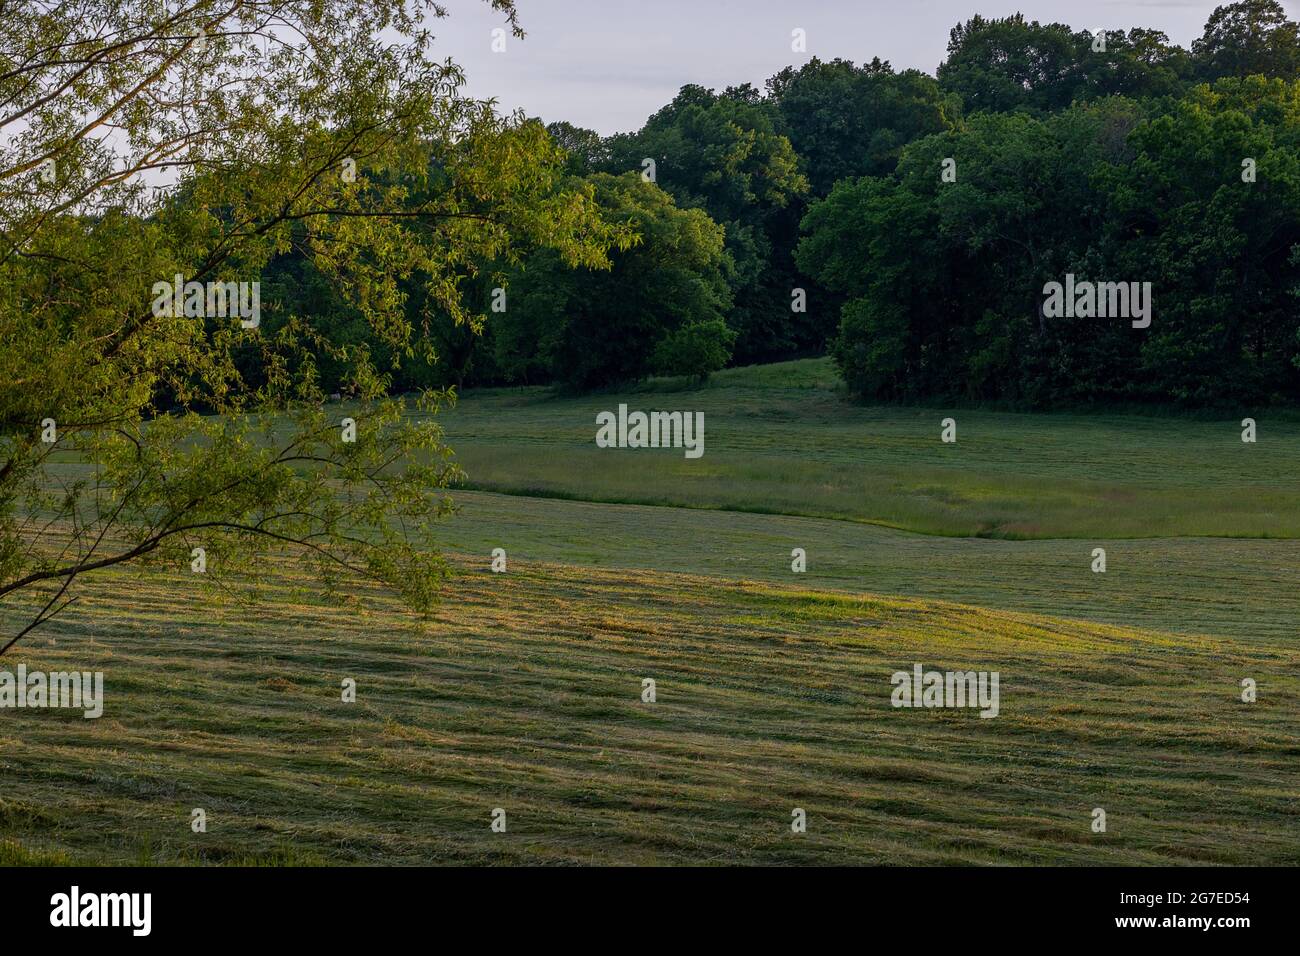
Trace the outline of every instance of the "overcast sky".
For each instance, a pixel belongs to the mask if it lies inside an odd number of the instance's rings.
[[[717,89],[749,81],[762,90],[762,81],[788,64],[800,64],[812,56],[869,61],[874,55],[890,61],[896,69],[917,68],[933,73],[944,57],[950,27],[978,12],[988,18],[1019,12],[1043,22],[1065,22],[1077,29],[1157,28],[1186,48],[1200,34],[1216,0],[860,0],[518,0],[520,21],[528,35],[522,42],[510,36],[505,53],[493,54],[491,29],[502,25],[500,16],[478,0],[450,0],[450,17],[433,23],[436,58],[450,56],[466,69],[471,96],[497,98],[504,109],[520,108],[549,122],[560,118],[605,134],[638,129],[649,115],[670,100],[681,86],[691,82]],[[797,27],[806,30],[808,53],[791,52],[791,31]],[[1297,17],[1297,0],[1285,0],[1291,18]]]

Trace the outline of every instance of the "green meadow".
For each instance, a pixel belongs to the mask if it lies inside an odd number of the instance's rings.
[[[342,601],[321,599],[289,554],[252,599],[187,573],[118,568],[90,579],[83,599],[4,659],[5,668],[103,670],[106,713],[95,721],[67,711],[0,710],[0,863],[237,864],[1300,864],[1300,647],[1295,623],[1300,569],[1300,421],[1247,410],[1229,421],[854,406],[843,398],[824,359],[724,372],[698,390],[658,381],[625,393],[567,398],[537,388],[470,392],[442,419],[468,479],[455,517],[434,530],[458,571],[439,609],[422,621],[385,593],[357,587]],[[671,449],[596,449],[595,414],[623,402],[631,408],[705,411],[705,457],[694,461]],[[918,663],[935,670],[998,670],[1001,712],[890,707],[890,675]],[[1259,442],[1241,443],[1239,419],[1258,419]],[[957,419],[958,443],[940,443],[940,419]],[[488,570],[495,547],[508,552],[505,574]],[[791,833],[792,809],[807,811],[807,833]],[[791,549],[806,550],[807,572],[791,572]],[[192,809],[206,810],[208,832],[191,832]],[[1089,570],[1096,547],[1107,550],[1106,574]],[[1242,679],[1258,682],[1256,702],[1241,701]],[[357,681],[357,702],[340,700],[345,678]],[[506,811],[506,833],[490,830],[494,808]],[[1096,807],[1107,811],[1106,833],[1091,830]],[[643,680],[655,681],[656,701],[642,701]]]
[[[1300,538],[1300,418],[1248,409],[1223,421],[1105,415],[1023,414],[966,409],[852,405],[840,393],[829,359],[811,360],[720,372],[705,389],[672,391],[657,381],[642,389],[560,400],[541,387],[472,392],[446,418],[448,436],[475,489],[533,496],[835,518],[936,535],[1028,539],[1039,538],[1204,536]],[[706,454],[698,460],[660,450],[596,448],[596,413],[622,404],[635,409],[704,411]],[[1240,421],[1248,416],[1257,420],[1258,442],[1242,443]],[[957,422],[957,442],[941,443],[941,421],[949,416]]]
[[[1300,540],[1203,538],[1085,539],[1015,541],[927,536],[853,522],[785,516],[532,498],[464,491],[456,496],[461,513],[438,533],[446,545],[486,568],[493,548],[503,547],[512,559],[606,569],[633,568],[790,584],[825,590],[910,596],[1168,631],[1230,635],[1247,641],[1260,636],[1297,639],[1300,604]],[[1090,569],[1094,546],[1106,549],[1108,572],[1094,575]],[[791,551],[798,546],[807,552],[807,572],[791,573]]]

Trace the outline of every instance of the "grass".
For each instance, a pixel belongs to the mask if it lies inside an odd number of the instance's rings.
[[[532,496],[847,519],[929,534],[1019,539],[1164,536],[1300,537],[1300,421],[1245,409],[1233,420],[1215,421],[1108,415],[1041,415],[973,410],[866,407],[851,405],[837,389],[828,360],[818,359],[723,372],[704,389],[674,391],[663,381],[618,394],[558,398],[541,387],[470,392],[443,421],[473,489]],[[599,449],[594,444],[596,412],[616,409],[621,401],[631,408],[705,412],[705,455],[693,461],[673,449]],[[1258,420],[1259,442],[1242,443],[1240,419],[1249,415]],[[940,421],[951,416],[957,420],[957,443],[940,442]]]
[[[437,530],[437,539],[486,568],[493,547],[503,547],[512,558],[602,569],[645,569],[802,585],[810,588],[903,595],[1160,630],[1238,637],[1248,641],[1260,637],[1296,640],[1297,593],[1300,588],[1300,541],[1285,539],[1164,538],[1015,541],[925,536],[847,521],[522,497],[462,491],[455,495],[461,513]],[[791,572],[791,551],[798,546],[807,552],[807,572],[799,576]],[[1107,573],[1091,572],[1093,547],[1107,550]]]
[[[422,627],[382,595],[364,592],[346,614],[308,599],[291,567],[276,571],[257,613],[195,590],[193,577],[115,574],[99,580],[85,603],[11,662],[49,670],[73,667],[105,670],[107,712],[95,722],[61,711],[5,711],[0,726],[0,831],[36,859],[102,863],[506,863],[1296,864],[1300,651],[1280,639],[1245,642],[1128,629],[940,603],[655,572],[610,572],[516,561],[505,576],[466,568],[455,598]],[[1001,675],[1001,715],[984,721],[972,711],[898,710],[889,707],[889,675],[916,662],[939,669],[997,669]],[[1244,675],[1260,681],[1260,701],[1243,705],[1237,686]],[[808,834],[789,832],[793,807],[808,811]],[[358,680],[358,703],[339,701],[344,677]],[[208,833],[190,832],[190,810],[207,810]],[[1091,810],[1107,809],[1108,832],[1091,833]],[[490,813],[505,808],[508,832],[491,833]],[[639,699],[644,677],[657,680],[657,703]]]
[[[91,579],[80,601],[4,659],[4,668],[104,670],[107,707],[98,721],[65,711],[0,710],[0,865],[133,864],[998,864],[1299,864],[1300,645],[1295,632],[1300,424],[1261,417],[1259,445],[1242,445],[1236,422],[857,407],[844,401],[824,360],[723,372],[704,390],[656,380],[626,394],[560,399],[536,388],[468,394],[444,422],[474,487],[456,492],[461,513],[435,531],[460,571],[442,607],[424,623],[369,588],[327,603],[286,555],[249,606],[193,575],[118,568]],[[595,450],[595,411],[618,405],[706,411],[706,457],[688,462],[679,452]],[[1000,671],[1001,714],[986,721],[972,711],[892,709],[890,673],[912,667]],[[957,417],[959,444],[939,443],[938,420]],[[508,573],[487,572],[493,547],[508,550]],[[807,810],[808,833],[790,833],[792,808]],[[208,833],[190,832],[192,808],[206,809]],[[1092,548],[1107,549],[1107,573],[1091,573]],[[357,703],[339,700],[344,677],[358,681]],[[1107,810],[1108,832],[1091,832],[1093,807]],[[807,550],[807,573],[790,572],[794,547]],[[489,830],[494,807],[507,810],[507,833]],[[1239,699],[1245,677],[1259,682],[1258,702]],[[645,677],[657,681],[657,702],[640,701]]]

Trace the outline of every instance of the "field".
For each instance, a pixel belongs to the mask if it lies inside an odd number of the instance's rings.
[[[935,535],[1018,539],[1163,536],[1300,537],[1300,493],[1295,479],[1300,461],[1300,420],[1246,410],[1229,420],[1205,421],[1129,416],[1015,414],[943,408],[857,407],[843,401],[830,362],[820,359],[720,372],[711,388],[689,392],[655,389],[558,401],[539,388],[476,393],[448,418],[448,432],[475,488],[525,495],[838,518]],[[634,409],[693,409],[705,412],[705,456],[692,462],[683,455],[595,447],[596,413],[623,403]],[[940,442],[941,421],[951,416],[957,422],[957,443]],[[1256,418],[1258,442],[1242,443],[1240,419]]]
[[[840,397],[824,360],[725,372],[699,391],[658,383],[617,395],[559,399],[540,389],[470,393],[444,418],[450,441],[471,478],[458,515],[438,531],[459,572],[438,612],[421,622],[382,593],[360,588],[344,606],[320,601],[288,555],[251,605],[181,575],[115,569],[4,666],[105,671],[107,708],[99,721],[60,711],[0,711],[0,863],[389,863],[1300,864],[1300,642],[1294,632],[1300,567],[1300,422],[1258,414],[1260,442],[1243,445],[1238,421],[1049,415],[853,406]],[[706,455],[691,462],[678,450],[596,450],[594,414],[618,406],[705,411]],[[890,674],[918,663],[936,670],[998,670],[1001,713],[890,707]],[[940,418],[957,418],[958,444],[939,442]],[[488,571],[492,548],[507,549],[507,573]],[[791,573],[791,549],[807,549],[807,573]],[[191,809],[207,811],[208,833],[191,833]],[[1090,572],[1093,548],[1107,550],[1107,573]],[[793,808],[807,811],[807,833],[790,832]],[[357,680],[357,703],[339,700],[343,679]],[[1258,701],[1241,701],[1242,678],[1258,681]],[[489,829],[494,808],[506,810],[506,833]],[[1096,807],[1107,811],[1106,833],[1091,830]],[[643,679],[656,681],[656,702],[642,702]]]

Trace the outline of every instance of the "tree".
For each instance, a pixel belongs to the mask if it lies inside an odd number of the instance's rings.
[[[1194,42],[1192,49],[1198,75],[1204,80],[1211,81],[1227,76],[1243,78],[1254,74],[1292,80],[1300,73],[1300,25],[1288,19],[1284,7],[1276,0],[1241,0],[1215,9],[1207,22],[1202,36]]]
[[[840,179],[884,175],[893,172],[903,147],[918,138],[952,128],[960,116],[960,100],[953,94],[943,94],[934,78],[913,69],[896,74],[888,63],[877,59],[860,67],[840,58],[826,63],[815,57],[800,68],[788,67],[767,81],[768,92],[781,117],[783,131],[804,163],[813,196],[824,197]]]
[[[1121,379],[1136,366],[1136,344],[1119,326],[1104,327],[1093,321],[1045,323],[1040,313],[1043,283],[1072,271],[1084,273],[1097,268],[1089,246],[1106,216],[1093,184],[1096,172],[1117,155],[1116,126],[1132,128],[1141,118],[1133,104],[1120,100],[1071,110],[1043,121],[1024,114],[983,114],[971,118],[964,129],[919,140],[905,150],[895,177],[842,182],[807,214],[797,260],[823,283],[847,296],[833,352],[849,386],[862,396],[895,399],[993,399],[1036,405],[1106,390],[1113,384],[1102,378],[1108,367]],[[945,159],[955,160],[956,181],[944,182],[939,175]]]
[[[1072,102],[1078,79],[1079,46],[1075,35],[1067,25],[1058,23],[1043,25],[1018,13],[1005,18],[988,20],[978,15],[951,29],[946,61],[937,69],[937,78],[943,88],[960,94],[966,114],[982,111],[1010,112],[1019,109],[1052,111],[1067,107]]]
[[[1113,95],[1141,98],[1179,95],[1187,85],[1191,71],[1190,57],[1162,32],[1145,29],[1073,32],[1066,24],[1041,24],[1018,15],[989,21],[978,15],[951,30],[947,59],[936,72],[942,89],[959,94],[965,111],[1027,111],[1040,114],[1061,111],[1077,101],[1089,101]]]
[[[449,507],[441,491],[456,473],[433,416],[445,395],[427,393],[414,416],[384,394],[392,372],[376,366],[367,345],[325,340],[299,301],[263,302],[272,321],[262,328],[256,294],[268,263],[291,252],[305,257],[395,358],[416,353],[422,341],[404,311],[403,281],[424,275],[426,293],[459,322],[476,321],[460,290],[479,262],[516,261],[523,246],[542,245],[571,265],[600,266],[618,235],[599,218],[590,189],[565,184],[562,155],[541,127],[461,96],[461,71],[426,58],[423,13],[444,14],[440,7],[393,0],[143,3],[88,0],[77,13],[41,3],[6,9],[0,31],[0,593],[12,630],[0,653],[67,605],[81,576],[123,562],[149,559],[188,569],[194,548],[206,549],[209,575],[264,573],[267,549],[291,546],[317,569],[325,586],[347,573],[390,584],[417,610],[430,606],[445,571],[427,529]],[[349,394],[355,435],[326,407],[312,348],[327,348]],[[512,0],[489,2],[513,26]]]
[[[1300,320],[1294,307],[1300,234],[1300,83],[1254,77],[1195,88],[1161,111],[1119,97],[1081,105],[1042,119],[1026,114],[979,114],[961,130],[920,140],[905,149],[895,176],[842,182],[806,215],[798,262],[847,298],[833,352],[851,390],[864,397],[917,400],[994,400],[1032,406],[1143,402],[1207,405],[1292,402],[1300,389]],[[1043,307],[1046,286],[1069,275],[1082,282],[1140,283],[1151,289],[1150,327],[1133,329],[1129,315],[1050,315]],[[947,157],[955,161],[956,180],[944,182],[938,173]]]
[[[1075,34],[1080,60],[1078,82],[1074,90],[1074,101],[1091,101],[1110,96],[1122,96],[1134,99],[1179,96],[1189,86],[1192,76],[1191,59],[1186,50],[1169,42],[1168,35],[1156,30],[1136,28],[1126,31],[1104,31],[1099,38],[1089,31]]]
[[[1300,81],[1270,80],[1258,75],[1195,88],[1166,114],[1139,125],[1131,136],[1135,152],[1132,162],[1111,169],[1100,183],[1110,198],[1109,220],[1117,270],[1147,278],[1159,292],[1159,322],[1153,322],[1142,351],[1141,379],[1154,393],[1185,404],[1293,402],[1300,391],[1300,318],[1292,289],[1300,278],[1296,258],[1300,245]]]
[[[789,140],[777,130],[772,108],[751,86],[730,88],[721,94],[690,84],[634,134],[610,137],[607,171],[641,170],[644,158],[655,160],[656,182],[684,209],[701,209],[726,229],[726,246],[734,265],[732,288],[735,303],[727,322],[738,332],[737,357],[745,362],[781,356],[816,339],[815,332],[797,325],[801,317],[790,313],[790,290],[797,285],[788,259],[775,248],[774,237],[783,227],[782,213],[809,188]]]
[[[619,176],[597,173],[588,180],[606,221],[625,225],[637,236],[634,246],[612,252],[610,268],[571,267],[549,250],[531,257],[509,276],[509,304],[504,314],[494,317],[496,358],[504,374],[514,381],[551,380],[574,389],[593,389],[637,380],[651,373],[655,349],[668,334],[682,326],[723,320],[731,303],[722,228],[699,209],[679,209],[668,194],[633,171]]]
[[[584,176],[602,167],[609,159],[609,148],[604,138],[594,130],[578,127],[566,121],[558,121],[547,124],[547,130],[552,138],[567,155],[566,168],[571,175]]]
[[[730,359],[736,335],[720,318],[690,323],[668,333],[657,346],[653,360],[653,367],[659,374],[671,376],[684,376],[700,384],[706,383],[711,373],[724,368]]]

